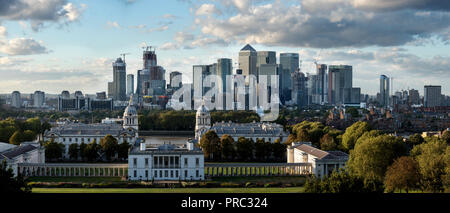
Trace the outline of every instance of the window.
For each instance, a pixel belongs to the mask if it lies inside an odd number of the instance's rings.
[[[158,163],[158,157],[154,157],[154,162],[153,160],[154,164],[152,164],[156,167]]]
[[[148,158],[145,158],[145,166],[148,166]]]
[[[165,170],[165,177],[168,177],[168,172],[169,171]]]
[[[145,177],[148,178],[148,170],[146,170],[145,173]]]
[[[179,158],[177,155],[175,158],[175,164],[177,168],[179,165]]]
[[[178,178],[179,174],[178,169],[176,172],[176,176],[174,177]]]
[[[160,170],[160,172],[159,177],[163,177],[162,172],[162,170]]]
[[[196,158],[196,166],[199,166],[199,158]]]
[[[188,159],[186,158],[184,158],[184,163],[186,167],[188,164]]]
[[[137,172],[138,171],[134,170],[134,177],[137,177]]]
[[[174,170],[171,170],[170,173],[170,177],[173,178],[173,174],[174,176],[173,171]]]
[[[137,164],[137,158],[133,158],[133,164],[136,168]]]
[[[64,137],[63,140],[64,143],[66,141]]]
[[[185,177],[186,179],[188,175],[188,171],[186,170],[185,170]]]
[[[158,177],[158,173],[155,169],[154,176],[157,177]]]
[[[196,177],[199,177],[199,172],[200,171],[196,170]]]

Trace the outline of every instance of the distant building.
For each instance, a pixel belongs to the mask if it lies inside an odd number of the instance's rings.
[[[96,98],[99,99],[103,99],[101,100],[106,99],[106,92],[99,92],[97,93],[96,94]]]
[[[182,73],[177,71],[175,71],[170,73],[170,88],[175,89],[173,90],[177,90],[182,87]]]
[[[127,77],[127,93],[126,91],[127,96],[128,96],[134,93],[134,75],[132,74],[128,74]]]
[[[333,104],[343,104],[344,100],[344,89],[346,89],[353,88],[352,83],[352,66],[346,65],[330,65],[328,69],[328,103]]]
[[[304,73],[300,72],[300,70],[298,70],[291,74],[292,78],[292,81],[293,85],[292,90],[292,94],[291,96],[294,104],[300,107],[307,106],[308,104],[308,93],[306,83],[307,85],[307,79]]]
[[[380,78],[380,99],[379,101],[381,106],[384,107],[389,107],[390,103],[389,104],[390,90],[390,82],[389,78],[385,75],[381,75]]]
[[[333,171],[337,171],[341,168],[344,168],[346,163],[349,158],[348,154],[341,151],[324,151],[311,146],[310,144],[302,143],[298,143],[294,142],[291,146],[290,144],[287,149],[287,163],[311,163],[312,169],[312,173],[318,177],[321,178],[331,174]]]
[[[419,91],[414,89],[410,89],[412,90],[409,90],[409,99],[408,101],[410,105],[419,105],[421,101],[420,100]]]
[[[33,107],[38,108],[40,108],[44,106],[45,98],[45,93],[41,91],[35,91],[33,95]]]
[[[114,87],[110,89],[113,91],[113,99],[117,100],[122,101],[126,100],[126,63],[121,59],[123,58],[117,58],[115,62],[111,65],[113,65],[113,83],[112,81],[113,86]]]
[[[13,93],[12,91],[11,100],[11,106],[16,108],[20,108],[22,106],[22,102],[21,95],[19,91],[14,91]]]
[[[176,146],[171,144],[167,144],[155,146],[148,146],[143,142],[137,146],[133,146],[130,150],[128,158],[128,179],[133,181],[140,180],[147,180],[145,181],[153,180],[157,181],[164,180],[171,180],[175,181],[184,180],[205,180],[204,167],[204,152],[195,147],[193,141],[189,141],[183,146]]]
[[[249,83],[249,79],[248,76],[253,75],[256,77],[258,76],[256,64],[257,64],[257,53],[256,51],[251,45],[247,44],[240,50],[239,55],[238,64],[239,62],[239,67],[242,71],[242,76],[243,74],[246,78],[246,85],[250,84]]]
[[[425,85],[424,88],[424,107],[432,107],[441,106],[441,101],[442,97],[441,92],[441,86]]]

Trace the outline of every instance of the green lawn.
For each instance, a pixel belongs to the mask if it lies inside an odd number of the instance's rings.
[[[288,187],[286,188],[33,188],[32,191],[34,193],[304,193],[304,187]]]

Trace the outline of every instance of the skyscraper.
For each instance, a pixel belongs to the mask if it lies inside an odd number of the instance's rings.
[[[420,100],[419,91],[414,89],[410,89],[409,92],[409,99],[408,101],[410,105],[418,105],[420,104]]]
[[[146,95],[164,95],[166,86],[165,73],[165,69],[162,67],[157,65],[157,56],[155,50],[151,46],[147,46],[143,52],[143,69],[139,78],[140,82],[137,84],[142,87],[141,90],[142,90],[141,94]]]
[[[126,63],[121,59],[123,58],[117,58],[115,62],[113,64],[113,86],[114,84],[113,93],[114,99],[122,101],[126,101],[127,100],[126,95]]]
[[[249,76],[253,74],[256,78],[258,75],[256,66],[257,60],[257,54],[256,50],[250,45],[248,44],[242,48],[239,53],[239,69],[243,70],[242,71],[242,73],[245,77],[247,86],[249,83]]]
[[[352,66],[346,65],[330,65],[328,71],[328,103],[333,104],[343,104],[344,102],[344,88],[352,88]]]
[[[181,88],[182,84],[182,73],[181,73],[177,71],[174,71],[170,73],[170,86],[171,88],[176,90],[180,88]]]
[[[292,73],[294,73],[299,67],[299,55],[296,53],[280,53],[280,69],[281,67],[280,74],[280,96],[282,103],[284,103],[294,98],[292,96],[293,84]]]
[[[21,95],[19,91],[13,91],[11,95],[11,106],[15,107],[16,108],[20,108],[22,106],[22,102]]]
[[[326,103],[327,101],[327,84],[328,86],[327,79],[327,72],[326,74],[327,69],[327,65],[325,64],[316,64],[317,86],[317,90],[319,98],[319,103],[322,104]]]
[[[126,93],[128,96],[134,93],[134,75],[132,74],[128,74],[127,77],[127,91]]]
[[[380,78],[380,105],[384,107],[388,107],[389,106],[390,90],[389,78],[385,75],[381,75]]]
[[[45,93],[41,91],[35,91],[33,97],[33,107],[37,108],[41,108],[44,104],[45,100]]]
[[[424,107],[432,107],[441,106],[441,101],[442,97],[441,92],[441,86],[431,85],[425,85],[424,88]]]
[[[299,64],[299,54],[295,53],[280,53],[280,63],[283,67],[283,69],[287,69],[291,72],[289,73],[293,73],[298,70]]]
[[[227,76],[231,76],[232,74],[232,59],[226,58],[219,58],[217,64],[217,71],[216,73],[219,79],[219,81],[217,87],[219,91],[219,92],[223,94],[222,98],[223,108],[221,109],[226,110],[227,108],[226,101],[226,97],[227,87],[230,87],[230,91],[231,89],[231,83],[227,81]]]
[[[300,72],[300,70],[299,70],[292,72],[292,81],[293,85],[292,89],[292,93],[291,97],[294,102],[295,105],[296,103],[299,107],[306,106],[308,103],[308,93],[306,85],[307,79],[304,73]]]

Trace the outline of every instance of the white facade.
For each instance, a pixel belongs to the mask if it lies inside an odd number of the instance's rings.
[[[16,177],[17,173],[17,164],[22,163],[45,163],[45,148],[41,147],[39,143],[29,142],[25,142],[18,146],[14,145],[10,146],[4,146],[4,143],[0,142],[1,146],[0,147],[4,147],[0,152],[0,162],[6,159],[7,166],[13,169],[13,173]]]
[[[295,143],[295,141],[292,145],[288,146],[287,151],[287,163],[310,163],[312,167],[312,173],[318,177],[321,178],[331,174],[334,170],[338,171],[340,168],[344,168],[346,163],[348,159],[348,155],[346,153],[339,151],[325,151],[315,148],[310,145],[312,143]]]
[[[129,180],[157,181],[162,180],[171,180],[175,181],[182,180],[205,180],[204,167],[204,153],[200,150],[194,149],[192,142],[187,142],[188,144],[182,147],[176,147],[173,145],[166,144],[158,147],[147,147],[142,142],[140,147],[133,147],[129,154],[128,161],[129,159],[128,168]]]

